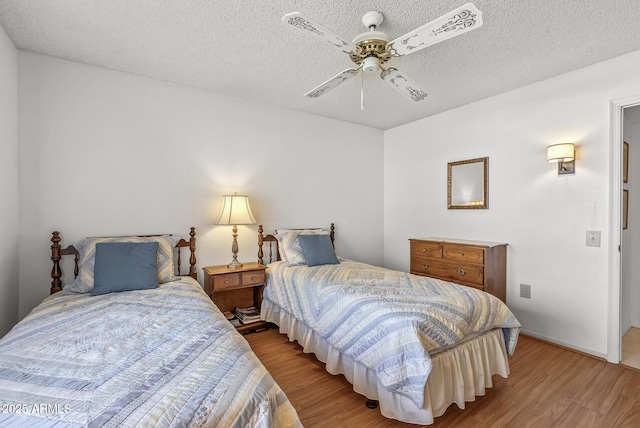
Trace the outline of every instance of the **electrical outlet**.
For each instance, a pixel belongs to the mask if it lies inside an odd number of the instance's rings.
[[[586,233],[586,244],[587,246],[600,247],[601,232],[599,231],[589,231],[589,229]]]
[[[520,297],[527,298],[531,299],[531,285],[525,284],[520,284]]]

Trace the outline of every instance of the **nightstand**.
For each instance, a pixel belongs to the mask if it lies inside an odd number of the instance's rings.
[[[251,290],[252,294],[251,304],[260,310],[262,299],[262,290],[266,283],[266,266],[256,263],[244,263],[243,267],[234,269],[230,269],[225,265],[204,267],[204,290],[221,311],[230,311],[239,306],[248,306],[247,292]],[[268,328],[270,324],[264,321],[253,322],[236,327],[239,332],[244,333],[251,331]]]

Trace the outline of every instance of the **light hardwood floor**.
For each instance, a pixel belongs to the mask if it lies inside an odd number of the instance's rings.
[[[622,338],[622,359],[621,364],[640,370],[640,329],[632,327]]]
[[[640,373],[521,335],[515,354],[510,360],[511,374],[507,380],[494,375],[494,386],[482,397],[478,397],[462,411],[452,404],[443,416],[437,418],[431,427],[518,427],[596,428],[607,427],[640,427]],[[245,336],[257,355],[287,395],[307,428],[342,427],[412,427],[416,426],[384,418],[378,411],[365,408],[365,398],[353,392],[351,385],[341,376],[331,376],[313,354],[304,354],[297,342],[290,342],[274,328],[266,331]]]

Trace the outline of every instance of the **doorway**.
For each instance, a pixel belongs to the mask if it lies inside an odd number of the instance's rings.
[[[623,230],[623,152],[624,114],[625,109],[629,109],[640,105],[640,93],[612,100],[610,104],[610,181],[610,220],[609,224],[611,235],[609,241],[609,284],[607,361],[617,364],[621,362],[621,356],[623,321],[622,316],[624,312],[622,296],[623,292],[623,283],[622,244],[623,232],[627,232],[632,225],[628,222],[627,229]],[[635,192],[639,195],[634,198],[640,200],[640,185],[635,187]],[[628,193],[630,203],[634,199],[633,194]],[[640,143],[634,148],[636,152],[640,151]],[[640,169],[635,174],[640,181]],[[640,224],[636,224],[636,228],[640,229]],[[627,263],[628,267],[634,263]],[[631,209],[628,213],[635,211]]]
[[[621,303],[620,307],[621,347],[620,364],[640,370],[640,266],[635,262],[640,254],[640,220],[639,214],[640,183],[640,106],[623,107],[622,138],[622,205],[621,250],[620,254],[621,264]]]

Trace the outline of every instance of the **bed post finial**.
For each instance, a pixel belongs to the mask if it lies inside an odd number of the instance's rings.
[[[259,249],[258,250],[258,263],[260,264],[264,264],[263,261],[263,247],[262,249],[263,243],[263,225],[260,224],[258,228],[258,245]]]
[[[331,223],[330,230],[330,237],[332,244],[335,250],[335,241],[334,243],[335,237],[335,227],[334,223]]]
[[[51,243],[52,241],[51,250],[51,259],[53,263],[51,274],[52,281],[51,283],[50,294],[53,294],[62,290],[62,284],[61,277],[62,275],[60,267],[61,251],[61,247],[59,243],[61,239],[57,230],[52,233]]]
[[[190,238],[189,243],[190,255],[189,264],[190,262],[189,275],[197,280],[196,259],[195,253],[196,247],[196,240],[195,238],[196,234],[195,227],[191,227],[189,232]]]

